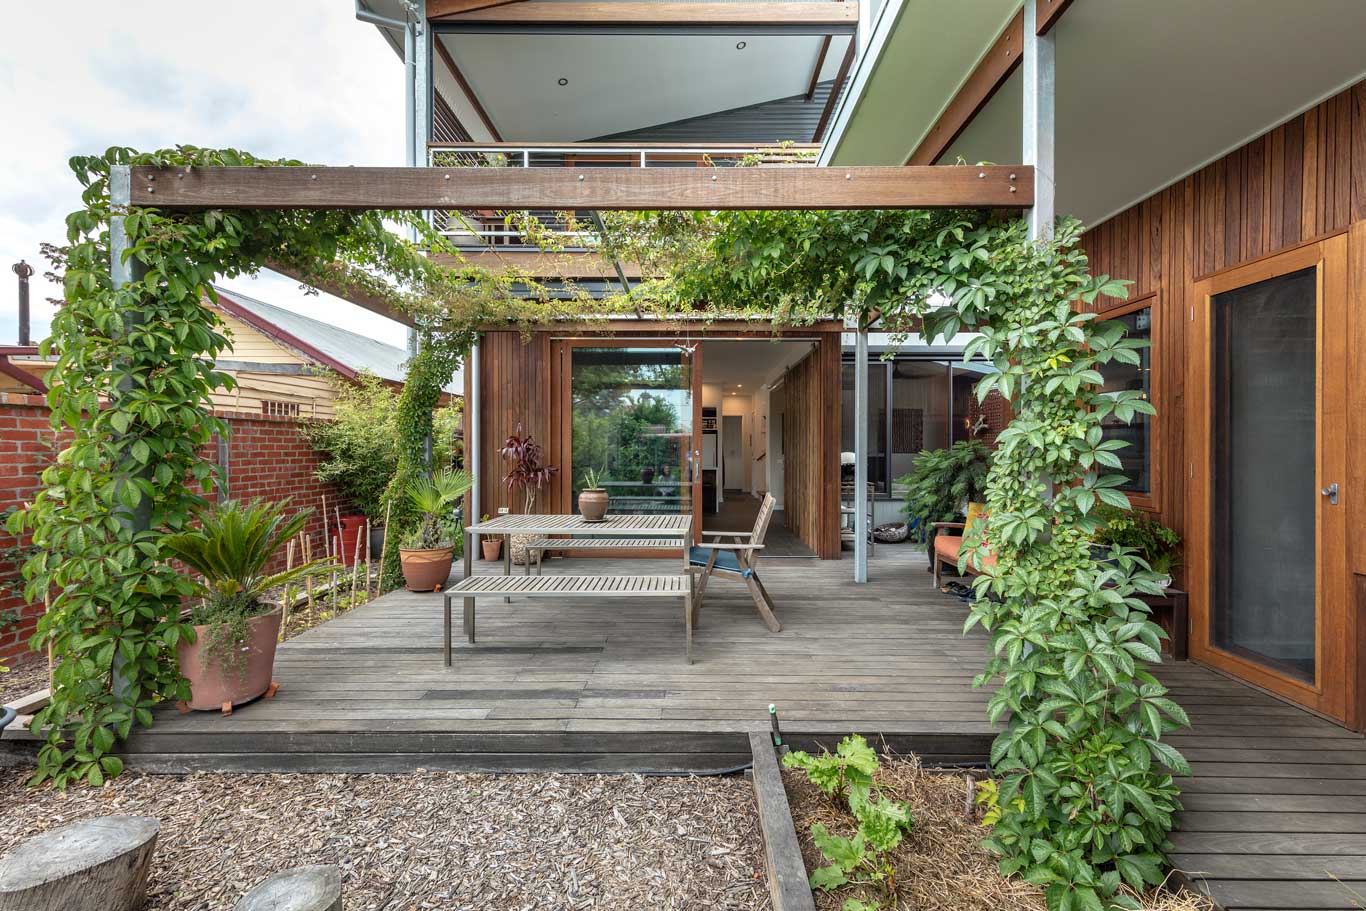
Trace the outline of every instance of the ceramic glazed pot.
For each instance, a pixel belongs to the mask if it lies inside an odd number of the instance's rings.
[[[585,521],[595,522],[604,519],[609,503],[609,495],[605,489],[597,489],[585,489],[578,494],[578,508]]]
[[[481,545],[483,556],[486,561],[496,561],[501,557],[502,538],[486,539],[481,540]]]
[[[205,663],[202,650],[209,626],[195,625],[196,641],[192,644],[182,641],[178,646],[178,655],[181,672],[189,682],[191,690],[190,708],[196,710],[218,710],[248,702],[266,693],[272,683],[273,664],[281,621],[281,612],[278,608],[268,613],[247,620],[247,638],[241,647],[245,653],[245,668],[222,667],[221,662],[211,659]]]
[[[420,592],[433,591],[444,585],[449,576],[453,557],[453,548],[448,546],[439,548],[425,549],[400,549],[401,568],[405,581],[405,586],[409,591]]]

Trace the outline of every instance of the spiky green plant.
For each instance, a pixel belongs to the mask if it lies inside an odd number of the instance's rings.
[[[418,477],[409,482],[405,490],[409,503],[421,514],[420,525],[412,541],[414,549],[428,549],[440,547],[452,539],[452,525],[449,514],[454,504],[472,488],[475,482],[474,476],[464,469],[445,469],[432,473],[431,477]]]

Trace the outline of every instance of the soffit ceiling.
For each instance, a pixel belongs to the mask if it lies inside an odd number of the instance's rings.
[[[517,34],[473,33],[439,35],[505,141],[580,141],[805,93],[823,40],[813,35],[657,34]],[[836,36],[823,64],[821,79],[834,79],[849,38]],[[457,109],[467,127],[478,136],[478,120]],[[450,94],[439,71],[438,83],[444,97]]]
[[[727,391],[750,393],[781,376],[787,368],[805,356],[813,344],[807,341],[786,341],[746,340],[742,341],[706,341],[701,344],[703,383],[720,385]]]
[[[1249,3],[1245,0],[1145,0],[1141,3],[1083,0],[1072,5],[1056,26],[1057,94],[1056,169],[1057,209],[1094,225],[1229,152],[1366,75],[1361,36],[1366,29],[1366,4],[1359,0],[1302,0],[1296,3]],[[1021,77],[1017,71],[949,149],[941,161],[1017,163],[1021,160]],[[924,132],[905,122],[883,146],[881,164],[903,162]],[[929,28],[933,20],[923,16],[918,25]],[[918,77],[911,73],[902,76],[913,84]]]

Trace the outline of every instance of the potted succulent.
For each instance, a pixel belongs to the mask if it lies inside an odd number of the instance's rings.
[[[592,522],[602,521],[605,516],[609,503],[609,496],[607,490],[601,486],[599,475],[595,469],[590,468],[583,474],[583,487],[579,493],[577,498],[579,512],[585,521]]]
[[[180,673],[188,680],[192,697],[181,709],[232,711],[232,707],[273,691],[273,661],[280,630],[281,611],[265,597],[271,589],[330,571],[328,560],[316,560],[273,574],[265,569],[280,550],[305,527],[312,510],[301,511],[286,519],[287,502],[271,504],[258,499],[245,504],[231,499],[198,513],[199,528],[164,538],[166,550],[201,577],[193,582],[201,601],[189,612],[195,640],[178,642]]]
[[[437,591],[449,577],[455,547],[462,539],[461,529],[454,518],[454,505],[473,487],[474,477],[464,470],[442,469],[426,477],[416,478],[407,485],[404,492],[410,504],[420,513],[419,524],[404,536],[399,545],[401,567],[407,589],[411,591]]]
[[[502,538],[500,535],[492,534],[481,535],[481,546],[483,557],[486,561],[496,561],[501,558]],[[483,522],[488,522],[490,518],[489,514],[485,514],[482,519]]]

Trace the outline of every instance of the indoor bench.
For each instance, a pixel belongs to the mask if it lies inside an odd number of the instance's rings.
[[[684,540],[656,537],[616,538],[593,537],[573,538],[564,538],[538,537],[527,542],[525,546],[527,551],[524,574],[530,574],[533,560],[537,575],[541,574],[544,552],[550,550],[651,549],[667,549],[680,550],[684,549]]]
[[[692,663],[692,619],[693,577],[690,573],[658,575],[559,575],[547,576],[479,575],[469,577],[444,591],[444,664],[451,666],[452,601],[457,598],[464,598],[464,626],[470,643],[475,643],[475,600],[482,597],[616,598],[674,598],[680,601],[683,609],[686,638],[686,655],[688,662]]]

